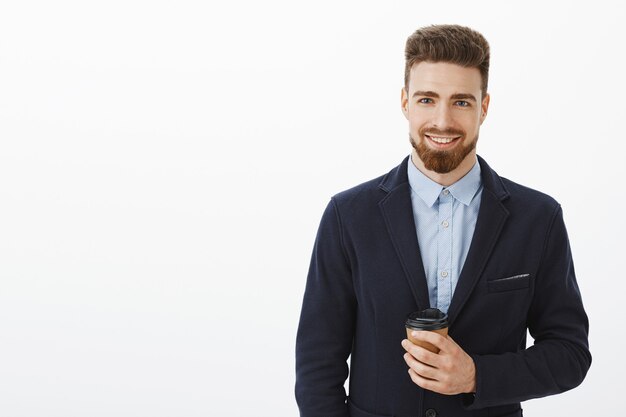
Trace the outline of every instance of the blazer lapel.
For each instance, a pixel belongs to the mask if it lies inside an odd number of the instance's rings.
[[[402,265],[409,286],[419,309],[424,309],[430,307],[427,282],[416,233],[407,173],[407,166],[410,156],[387,174],[379,184],[379,188],[388,193],[379,203],[391,241]],[[449,322],[451,325],[465,304],[480,277],[498,239],[509,213],[502,202],[510,196],[501,179],[480,156],[476,156],[481,166],[481,176],[483,183],[483,189],[477,221],[471,244],[448,310]]]
[[[467,257],[464,264],[448,310],[449,323],[452,324],[465,304],[480,277],[498,239],[509,213],[501,202],[509,196],[500,178],[486,163],[482,158],[478,157],[481,168],[483,184],[483,189],[477,221]]]
[[[389,235],[403,268],[409,286],[419,309],[425,309],[429,307],[429,300],[427,282],[418,244],[410,194],[410,188],[407,175],[407,157],[398,167],[393,170],[384,178],[379,187],[389,194],[378,203],[382,212]]]

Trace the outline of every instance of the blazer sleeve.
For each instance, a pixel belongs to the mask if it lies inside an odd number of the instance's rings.
[[[338,210],[335,201],[331,199],[322,217],[315,242],[306,284],[296,341],[296,373],[295,394],[301,417],[349,417],[344,386],[349,371],[347,360],[351,352],[354,332],[356,302],[350,266],[343,244],[342,228]]]
[[[576,280],[571,251],[560,205],[556,206],[545,243],[541,262],[536,276],[534,294],[527,318],[528,329],[534,340],[534,345],[520,352],[513,353],[480,355],[471,355],[476,365],[476,392],[473,398],[467,395],[463,398],[466,405],[471,409],[502,405],[560,393],[578,386],[586,375],[591,363],[591,355],[588,348],[588,319],[583,307],[581,296]]]

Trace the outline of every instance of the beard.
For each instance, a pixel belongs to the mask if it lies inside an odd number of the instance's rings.
[[[418,133],[421,141],[417,144],[409,132],[410,142],[426,169],[441,174],[448,173],[456,169],[470,152],[475,149],[478,137],[478,132],[474,139],[466,145],[460,144],[451,150],[441,150],[431,149],[426,143],[427,140],[425,136],[426,131],[434,135],[439,134],[443,136],[460,136],[459,140],[462,142],[466,136],[464,131],[452,129],[440,130],[424,127],[419,129]]]

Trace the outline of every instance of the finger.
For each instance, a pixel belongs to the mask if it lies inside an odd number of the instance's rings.
[[[404,359],[410,369],[412,369],[419,375],[424,378],[427,378],[433,380],[437,380],[438,376],[439,370],[433,367],[421,362],[417,360],[409,353],[404,353]]]
[[[442,336],[442,335],[432,331],[412,331],[411,336],[417,340],[424,341],[429,343],[435,346],[444,352],[450,350],[450,343],[447,337]]]
[[[440,393],[439,389],[440,390],[438,382],[430,379],[425,378],[416,373],[413,369],[409,368],[408,372],[409,372],[410,377],[414,383],[421,387],[421,388]]]
[[[457,347],[460,347],[454,340],[450,335],[446,335],[448,336],[446,337],[449,343],[450,342],[453,346]]]
[[[417,360],[423,363],[431,366],[436,368],[440,368],[441,358],[439,355],[432,352],[424,348],[413,343],[407,339],[402,341],[402,345],[408,353],[409,353]]]

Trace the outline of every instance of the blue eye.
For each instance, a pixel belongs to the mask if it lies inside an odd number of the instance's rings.
[[[424,104],[428,104],[432,102],[432,99],[428,98],[422,98],[418,100],[418,102]]]
[[[459,104],[459,106],[463,107],[467,107],[471,104],[469,102],[461,100],[462,101],[458,101],[455,103]]]

